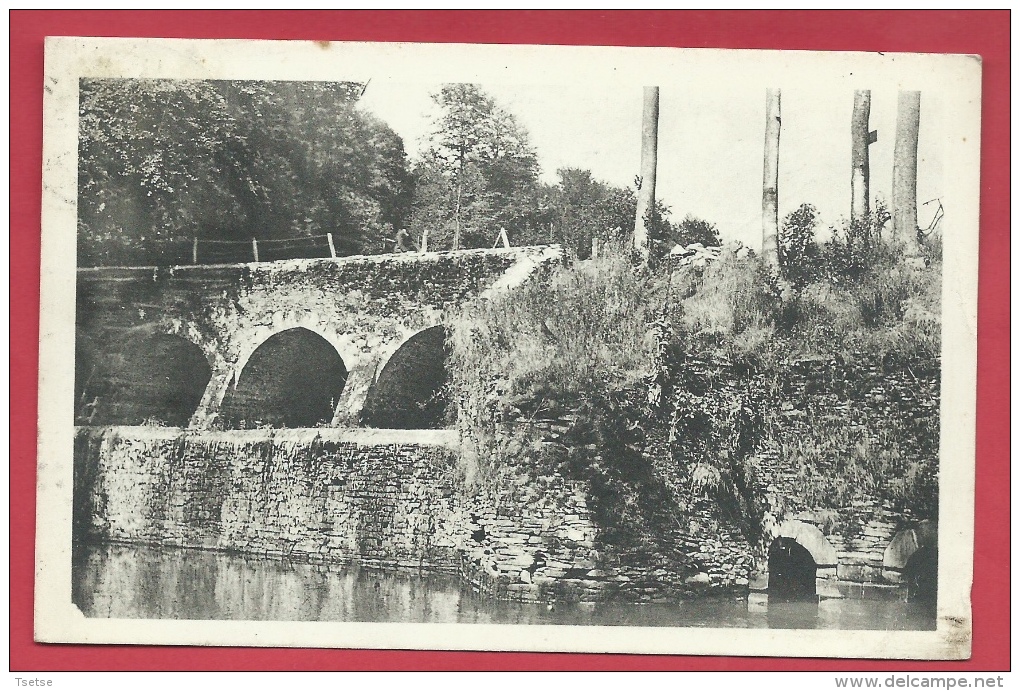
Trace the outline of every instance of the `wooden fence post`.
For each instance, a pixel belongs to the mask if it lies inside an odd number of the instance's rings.
[[[258,248],[257,243],[257,239],[253,237],[252,240],[252,246],[254,258],[254,262],[259,262]]]
[[[198,240],[197,236],[193,237],[192,256],[192,263],[197,265],[198,251]]]
[[[336,253],[332,233],[327,233],[327,237],[330,253],[330,258],[336,258]]]

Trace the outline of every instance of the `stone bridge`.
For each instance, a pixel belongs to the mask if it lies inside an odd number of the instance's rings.
[[[144,423],[198,429],[261,427],[350,427],[366,423],[375,427],[437,427],[443,414],[439,393],[445,373],[446,320],[470,299],[521,283],[541,267],[561,259],[560,248],[549,246],[418,254],[414,253],[234,265],[81,269],[78,273],[76,372],[76,421],[88,425],[135,425]]]
[[[697,573],[607,562],[596,547],[597,528],[582,485],[553,475],[532,483],[533,500],[501,512],[459,486],[457,437],[444,404],[448,326],[471,300],[514,287],[562,258],[559,247],[551,246],[286,261],[240,265],[82,269],[78,273],[76,371],[75,526],[83,538],[238,550],[269,555],[404,566],[423,564],[457,570],[476,587],[503,597],[531,599],[659,599],[710,589],[749,589],[751,605],[765,597],[902,597],[904,584],[934,578],[937,559],[937,524],[879,511],[856,538],[834,534],[808,510],[771,525],[766,571],[755,574],[748,546],[732,529],[691,529],[685,543],[699,564]],[[893,373],[869,375],[865,399],[887,401],[902,398]],[[790,400],[807,401],[807,383],[826,377],[808,372]],[[838,416],[846,401],[833,399],[828,404]],[[885,402],[873,414],[891,415]],[[937,402],[936,385],[924,397]]]

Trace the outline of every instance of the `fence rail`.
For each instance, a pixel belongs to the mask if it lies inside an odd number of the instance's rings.
[[[266,240],[227,240],[201,239],[156,241],[151,248],[158,263],[175,265],[194,264],[214,264],[260,262],[302,258],[335,258],[337,254],[332,233],[322,235]]]
[[[78,246],[79,266],[133,265],[138,266],[166,266],[230,264],[298,259],[334,258],[350,254],[342,244],[339,253],[333,233],[319,235],[262,240],[254,238],[243,240],[228,240],[206,239],[150,240],[144,246],[123,244],[119,247],[107,248],[101,244]],[[406,246],[406,231],[403,237],[398,235],[391,252],[427,252],[427,234],[423,233],[421,245]],[[512,246],[506,230],[502,227],[495,237],[493,248]]]

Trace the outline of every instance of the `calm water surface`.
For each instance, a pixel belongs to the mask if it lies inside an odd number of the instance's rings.
[[[815,602],[771,603],[766,611],[748,611],[746,601],[707,599],[678,604],[556,603],[551,609],[547,604],[496,602],[476,593],[452,576],[381,571],[353,566],[317,565],[197,550],[117,545],[80,546],[75,552],[72,595],[75,603],[88,617],[251,620],[403,622],[785,628],[866,629],[935,629],[934,615],[919,604],[897,601],[830,600]]]

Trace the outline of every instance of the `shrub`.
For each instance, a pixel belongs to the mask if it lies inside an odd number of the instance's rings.
[[[706,247],[713,246],[718,246],[722,244],[718,228],[715,224],[688,214],[676,227],[672,237],[677,244],[685,246],[695,243],[699,243]]]
[[[810,204],[803,204],[785,217],[780,228],[779,241],[780,267],[783,277],[799,289],[816,278],[819,270],[819,248],[815,241],[815,233],[818,221],[818,210]]]
[[[830,228],[830,239],[823,247],[820,269],[823,275],[832,280],[844,283],[852,283],[862,278],[872,265],[890,251],[890,245],[883,242],[882,234],[891,219],[891,215],[882,200],[878,200],[874,210],[866,216],[848,220],[844,219]]]

